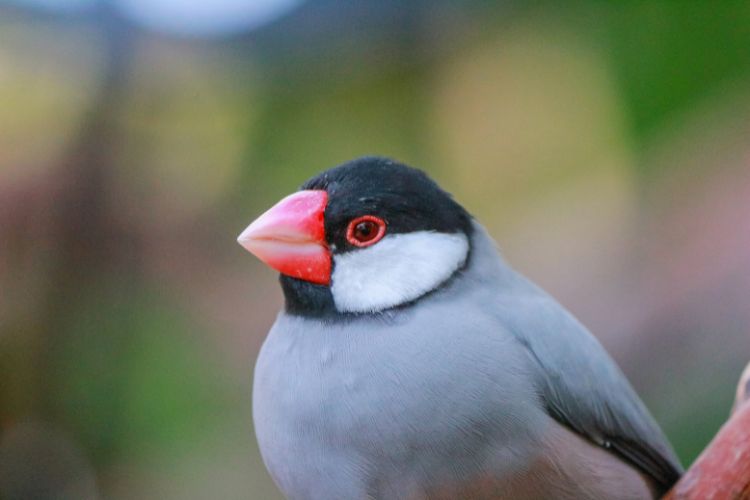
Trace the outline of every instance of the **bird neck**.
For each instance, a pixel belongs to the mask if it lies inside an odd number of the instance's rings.
[[[327,317],[335,317],[338,313],[329,286],[316,284],[284,275],[280,275],[280,282],[285,300],[285,312],[292,315],[314,317],[318,318]]]

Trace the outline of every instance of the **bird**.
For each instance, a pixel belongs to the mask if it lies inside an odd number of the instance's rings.
[[[665,435],[614,361],[591,333],[556,300],[509,265],[484,227],[423,171],[385,157],[369,156],[352,160],[318,174],[253,221],[237,238],[241,245],[278,273],[285,303],[259,350],[253,378],[253,417],[255,433],[265,466],[284,497],[295,499],[635,499],[661,497],[684,471]]]

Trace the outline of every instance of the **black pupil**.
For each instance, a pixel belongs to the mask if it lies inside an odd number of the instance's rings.
[[[375,237],[377,234],[377,226],[374,222],[370,221],[364,221],[357,224],[355,228],[355,235],[356,239],[363,242],[368,241]]]

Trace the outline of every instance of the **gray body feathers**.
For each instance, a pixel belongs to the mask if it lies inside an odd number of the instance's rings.
[[[591,334],[552,298],[509,268],[499,257],[489,236],[476,224],[468,266],[442,287],[413,305],[378,314],[341,320],[312,319],[281,313],[264,344],[256,366],[254,389],[254,419],[263,457],[279,488],[290,498],[602,498],[648,498],[663,491],[679,476],[681,468],[663,435],[618,368]]]

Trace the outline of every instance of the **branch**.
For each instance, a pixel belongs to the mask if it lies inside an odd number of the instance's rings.
[[[732,415],[708,446],[663,500],[750,500],[750,364],[747,365],[740,379]]]

